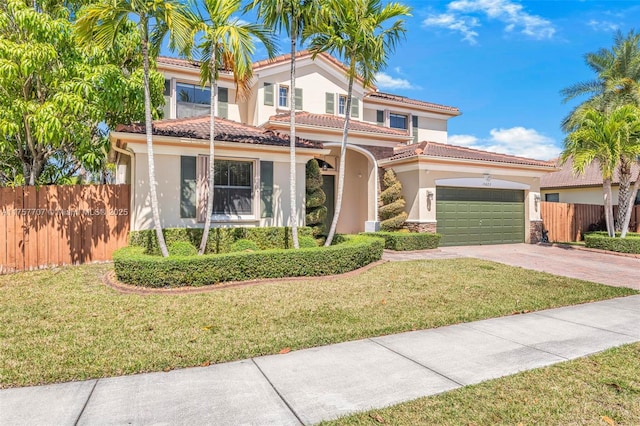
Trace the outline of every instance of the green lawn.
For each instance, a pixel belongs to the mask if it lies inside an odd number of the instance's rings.
[[[113,269],[111,265],[91,265],[0,276],[0,387],[7,387],[57,382],[161,370],[234,360],[278,352],[285,348],[297,349],[417,329],[421,329],[637,293],[631,289],[609,287],[473,259],[442,260],[386,263],[354,276],[331,279],[313,279],[225,289],[206,293],[175,295],[140,295],[122,294],[101,283],[102,275]]]
[[[462,388],[435,396],[423,398],[384,409],[372,411],[342,418],[323,425],[377,425],[381,423],[398,425],[640,425],[640,342],[609,350],[599,354]]]

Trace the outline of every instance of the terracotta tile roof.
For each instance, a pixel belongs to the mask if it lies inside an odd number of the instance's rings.
[[[599,168],[599,162],[595,161],[586,167],[583,175],[575,175],[572,168],[573,167],[572,160],[570,159],[563,165],[558,164],[560,170],[546,175],[541,178],[540,183],[541,189],[577,187],[602,186],[603,182],[602,175]],[[632,172],[633,180],[637,176],[640,168],[637,164],[632,164]],[[614,184],[618,184],[620,180],[616,169],[613,181]]]
[[[159,64],[173,65],[185,67],[197,69],[200,70],[200,63],[197,61],[177,58],[161,56],[159,56],[156,61]]]
[[[435,157],[454,158],[458,159],[473,160],[520,165],[539,166],[553,168],[554,164],[550,162],[485,151],[435,142],[424,141],[417,144],[413,144],[398,150],[389,160],[397,160],[421,155]]]
[[[339,116],[324,114],[317,114],[301,111],[295,114],[296,124],[324,127],[336,129],[343,129],[345,119]],[[380,126],[378,125],[350,119],[349,124],[349,130],[389,135],[409,137],[407,131]],[[269,117],[269,122],[290,123],[290,113],[284,113]]]
[[[379,92],[371,92],[365,95],[365,100],[368,99],[393,101],[410,105],[425,107],[431,109],[439,110],[457,115],[461,114],[458,108],[444,105],[437,104],[409,98],[402,96],[387,93]]]
[[[251,144],[282,146],[289,146],[289,139],[287,135],[247,125],[221,118],[215,118],[215,140]],[[160,120],[153,122],[153,135],[208,140],[210,123],[209,115],[189,118]],[[145,133],[145,124],[119,125],[115,131],[133,133]],[[296,146],[300,148],[322,148],[322,143],[297,138]]]

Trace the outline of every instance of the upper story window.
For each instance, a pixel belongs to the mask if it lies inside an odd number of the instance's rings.
[[[347,96],[343,95],[339,95],[339,106],[338,111],[340,115],[344,115],[345,113],[347,100]]]
[[[409,116],[401,114],[391,113],[389,115],[389,126],[392,128],[401,129],[405,130],[408,129],[408,117]]]
[[[210,110],[210,106],[211,92],[209,86],[203,89],[198,85],[183,83],[176,83],[176,118],[184,118],[209,114]],[[228,109],[227,107],[228,97],[228,88],[218,87],[218,116],[226,118]]]
[[[281,85],[279,86],[278,95],[279,93],[278,100],[278,105],[281,107],[288,107],[289,93],[289,88],[290,87]]]

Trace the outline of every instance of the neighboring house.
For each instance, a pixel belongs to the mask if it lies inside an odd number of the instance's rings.
[[[540,181],[541,192],[543,201],[579,204],[604,205],[603,190],[603,181],[598,161],[597,160],[586,167],[583,174],[575,174],[573,171],[573,165],[570,158],[564,165],[560,165],[561,169],[543,176]],[[619,177],[616,170],[612,184],[612,196],[614,205],[618,205],[618,199]],[[632,177],[638,177],[639,166],[635,163],[632,167]],[[636,199],[635,204],[640,204],[640,194]]]
[[[475,244],[538,241],[541,230],[539,209],[541,177],[556,168],[552,163],[447,145],[447,120],[461,114],[456,108],[364,89],[360,81],[355,81],[349,133],[343,208],[337,232],[352,233],[377,229],[380,182],[384,169],[393,168],[401,181],[409,215],[407,227],[417,231],[442,233],[444,244]],[[289,223],[289,93],[289,54],[255,63],[251,93],[243,100],[238,100],[230,74],[221,72],[216,137],[216,178],[214,204],[214,226],[283,226]],[[200,226],[204,219],[203,183],[206,178],[209,130],[209,90],[199,88],[199,64],[184,60],[160,57],[157,68],[165,75],[165,119],[154,123],[154,144],[162,227]],[[344,65],[328,54],[319,54],[314,61],[308,51],[297,53],[296,108],[298,219],[303,224],[304,208],[305,163],[314,157],[321,163],[330,221],[333,212],[347,91]],[[118,182],[132,183],[132,229],[150,228],[152,224],[149,204],[144,126],[122,126],[111,134],[112,145],[118,153]]]

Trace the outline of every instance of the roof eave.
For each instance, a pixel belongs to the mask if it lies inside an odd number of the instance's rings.
[[[428,112],[446,115],[453,117],[456,117],[462,115],[462,112],[458,110],[451,110],[443,108],[429,107],[424,105],[412,104],[402,102],[388,99],[373,98],[369,96],[365,96],[364,102],[377,104],[380,105],[390,105],[412,109],[416,109]]]
[[[445,163],[459,163],[473,165],[485,165],[490,164],[497,167],[520,168],[548,172],[552,172],[558,170],[556,166],[548,166],[528,164],[523,164],[507,162],[502,162],[486,160],[478,160],[453,157],[447,157],[423,155],[411,155],[413,156],[396,159],[387,159],[379,160],[378,162],[380,166],[385,166],[407,164],[412,162],[431,161]]]
[[[386,140],[391,139],[401,141],[407,141],[411,139],[411,137],[407,135],[399,135],[364,131],[360,130],[349,130],[349,134],[354,135]],[[342,134],[343,130],[344,129],[331,127],[302,124],[296,123],[296,129],[319,130],[327,133]],[[263,127],[271,126],[284,129],[289,129],[290,124],[286,122],[270,120],[264,124]]]

